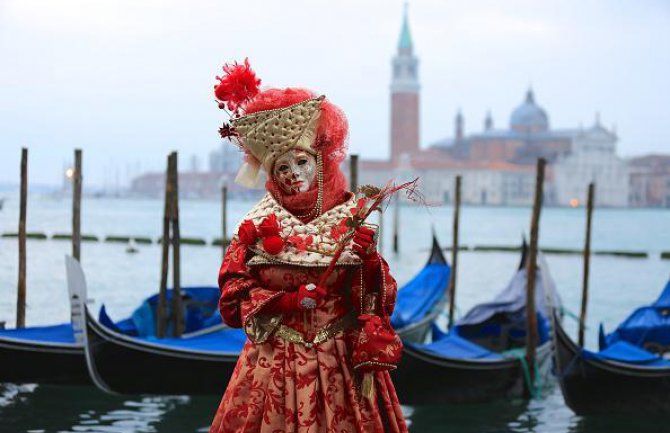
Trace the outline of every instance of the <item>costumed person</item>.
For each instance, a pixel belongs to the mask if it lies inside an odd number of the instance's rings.
[[[249,187],[258,184],[263,170],[267,175],[265,196],[249,211],[235,231],[219,272],[220,312],[227,325],[243,328],[248,338],[211,425],[210,433],[319,433],[405,433],[407,429],[389,372],[399,363],[403,345],[388,321],[395,305],[397,284],[376,248],[375,230],[361,223],[372,208],[364,209],[379,191],[372,191],[366,199],[347,191],[346,180],[339,167],[345,157],[348,128],[344,113],[325,97],[301,88],[259,90],[260,81],[246,62],[224,65],[224,73],[214,91],[220,108],[227,109],[232,118],[219,130],[245,151],[245,161],[235,181]]]

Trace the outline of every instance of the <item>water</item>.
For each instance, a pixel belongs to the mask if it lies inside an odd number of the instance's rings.
[[[64,387],[0,384],[0,432],[157,432],[174,433],[206,431],[220,397],[166,396],[109,396],[93,388]],[[670,250],[670,212],[661,210],[602,210],[594,214],[593,248],[649,251],[649,259],[630,259],[596,256],[592,260],[590,300],[586,346],[593,348],[597,345],[597,328],[600,321],[611,331],[635,306],[653,301],[670,274],[670,261],[660,261],[659,251]],[[530,402],[509,401],[483,405],[404,408],[413,432],[648,432],[670,431],[666,419],[608,419],[576,417],[564,404],[559,388],[551,387],[542,399]],[[141,300],[157,290],[159,280],[160,248],[156,245],[139,245],[139,254],[126,254],[123,244],[83,243],[82,260],[89,286],[89,294],[97,305],[104,301],[112,318],[126,317]],[[69,319],[63,256],[71,251],[69,241],[28,241],[28,325],[59,323]],[[429,252],[431,224],[445,246],[451,239],[451,207],[429,209],[403,208],[401,212],[401,255],[390,254],[390,217],[386,217],[383,249],[401,285],[421,268]],[[103,237],[110,234],[160,237],[162,206],[159,200],[107,200],[86,198],[83,205],[82,232]],[[459,255],[458,310],[461,314],[478,302],[488,300],[508,282],[518,262],[517,254],[463,252]],[[522,233],[527,232],[531,214],[527,208],[464,207],[460,237],[464,245],[491,244],[518,245]],[[546,247],[580,248],[583,242],[584,209],[549,209],[543,209],[540,243]],[[30,196],[28,211],[28,231],[70,232],[70,201],[51,197]],[[181,201],[181,222],[182,236],[204,237],[209,241],[220,236],[220,203],[199,201]],[[215,285],[221,252],[217,247],[184,246],[182,252],[182,284],[187,285]],[[13,327],[16,294],[17,252],[15,239],[0,239],[0,320]],[[574,312],[580,308],[581,257],[551,255],[546,257],[565,306]],[[0,213],[0,232],[16,232],[18,216],[17,200],[11,198]],[[231,225],[239,220],[252,202],[231,202],[229,208]],[[574,335],[577,326],[569,318],[566,327]]]

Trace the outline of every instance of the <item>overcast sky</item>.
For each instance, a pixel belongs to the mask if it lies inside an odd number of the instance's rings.
[[[117,171],[122,181],[128,169],[163,170],[167,152],[178,149],[182,168],[194,153],[205,167],[208,153],[218,145],[217,129],[223,117],[213,101],[212,86],[223,62],[248,57],[266,86],[305,86],[324,93],[347,112],[351,124],[350,149],[367,157],[382,158],[388,155],[390,61],[395,52],[403,10],[402,0],[175,1],[171,0],[0,0],[0,183],[17,183],[21,145],[30,148],[30,183],[59,183],[63,165],[71,160],[74,147],[83,147],[85,184],[113,184]],[[420,64],[421,96],[421,141],[423,146],[453,134],[453,117],[460,106],[465,117],[466,133],[481,130],[486,111],[491,109],[496,127],[506,127],[512,109],[520,103],[529,84],[534,87],[537,102],[548,111],[551,127],[565,128],[591,125],[598,110],[605,127],[615,126],[620,137],[619,152],[625,156],[670,150],[670,1],[579,0],[414,0],[409,3],[410,28]]]

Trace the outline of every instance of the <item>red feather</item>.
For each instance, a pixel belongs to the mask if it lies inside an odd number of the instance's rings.
[[[250,67],[248,59],[245,58],[244,64],[240,64],[236,62],[223,65],[224,76],[215,78],[220,82],[215,87],[215,95],[217,99],[225,103],[229,110],[237,113],[243,104],[247,103],[258,94],[261,81]]]

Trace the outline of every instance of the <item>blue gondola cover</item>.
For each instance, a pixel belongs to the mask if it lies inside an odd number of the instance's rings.
[[[424,318],[426,315],[444,295],[449,277],[451,268],[448,264],[434,263],[429,263],[424,267],[420,273],[398,291],[395,309],[391,318],[391,324],[395,329],[399,329]]]
[[[656,344],[662,346],[670,346],[670,282],[669,280],[664,289],[659,297],[653,304],[636,309],[615,331],[601,339],[601,349],[606,349],[618,342],[626,342],[636,346],[643,347],[648,344]]]

